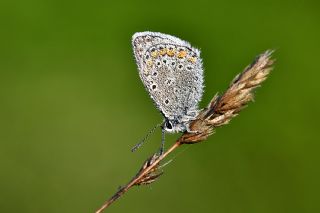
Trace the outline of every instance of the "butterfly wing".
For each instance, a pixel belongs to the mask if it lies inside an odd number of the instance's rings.
[[[166,119],[182,122],[195,116],[198,109],[198,104],[201,99],[203,92],[203,72],[202,63],[199,50],[193,47],[187,42],[173,36],[160,33],[146,32],[134,34],[132,42],[135,56],[139,71],[139,75],[145,87],[158,108]]]

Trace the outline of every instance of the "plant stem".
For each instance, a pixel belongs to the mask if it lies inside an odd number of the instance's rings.
[[[177,148],[182,144],[180,140],[177,140],[173,145],[156,160],[142,171],[127,184],[119,189],[116,193],[103,204],[95,213],[101,213],[119,198],[125,193],[133,186],[140,181],[141,177],[142,178],[149,172],[158,165],[160,161]]]

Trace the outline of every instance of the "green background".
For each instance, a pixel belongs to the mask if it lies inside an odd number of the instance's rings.
[[[205,92],[201,106],[205,106],[216,92],[225,90],[233,77],[252,61],[255,56],[270,48],[276,49],[274,56],[277,60],[275,68],[270,77],[256,93],[256,100],[228,125],[220,129],[205,142],[184,148],[169,157],[174,160],[164,168],[165,174],[155,183],[149,186],[134,188],[111,207],[108,212],[217,212],[221,213],[246,212],[280,212],[320,212],[319,195],[319,106],[319,77],[320,9],[318,1],[202,1],[68,1],[54,0],[50,1],[31,0],[1,3],[0,8],[0,212],[52,213],[71,212],[93,212],[122,184],[126,183],[136,173],[142,162],[160,146],[160,131],[156,132],[138,152],[132,154],[129,149],[135,144],[156,124],[162,120],[139,79],[131,48],[131,35],[136,32],[150,30],[176,35],[202,50],[205,72]],[[167,136],[167,147],[177,138],[179,134]]]

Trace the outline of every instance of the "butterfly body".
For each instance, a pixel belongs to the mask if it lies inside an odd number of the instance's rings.
[[[157,107],[164,117],[164,123],[163,127],[166,132],[182,132],[188,130],[188,126],[190,121],[194,120],[198,113],[198,104],[201,99],[203,92],[203,72],[202,63],[199,50],[193,47],[187,42],[176,37],[161,33],[147,32],[142,32],[133,34],[132,43],[135,57],[138,67],[140,77],[146,89]]]

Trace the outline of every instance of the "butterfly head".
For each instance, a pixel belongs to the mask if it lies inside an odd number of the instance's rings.
[[[164,123],[163,124],[163,128],[166,132],[171,133],[184,132],[187,128],[185,123],[182,123],[177,120],[173,120],[165,119]]]

